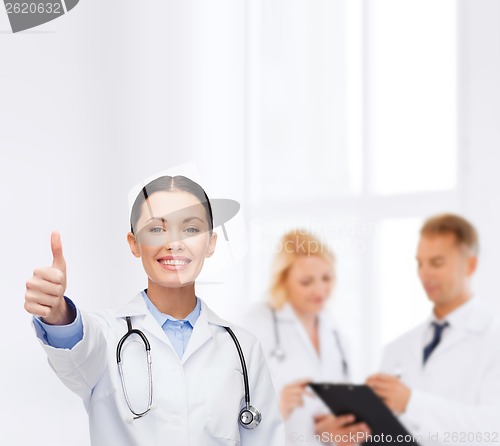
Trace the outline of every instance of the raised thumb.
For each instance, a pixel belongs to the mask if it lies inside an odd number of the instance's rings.
[[[66,263],[63,255],[61,239],[60,235],[57,231],[53,231],[51,235],[51,246],[53,257],[52,267],[56,268],[66,273]]]

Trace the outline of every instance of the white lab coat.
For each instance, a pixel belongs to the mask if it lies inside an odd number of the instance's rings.
[[[474,297],[450,315],[450,325],[444,332],[440,343],[423,366],[423,350],[429,339],[429,326],[431,318],[395,341],[386,348],[382,368],[384,372],[392,374],[400,373],[402,381],[411,388],[412,392],[405,414],[401,416],[401,421],[412,434],[421,436],[421,445],[475,445],[500,444],[500,341],[497,317]]]
[[[155,446],[159,445],[180,446],[263,446],[282,446],[284,442],[283,426],[274,390],[260,345],[250,333],[223,320],[210,310],[205,303],[201,301],[201,311],[182,359],[180,359],[159,324],[148,310],[140,293],[121,310],[89,314],[82,312],[84,327],[84,338],[70,350],[53,348],[42,343],[51,365],[63,383],[82,398],[89,417],[91,441],[93,446]],[[133,420],[123,393],[116,360],[116,347],[119,340],[127,331],[125,316],[131,316],[133,328],[142,330],[151,344],[153,387],[153,409],[142,418]],[[143,343],[134,335],[134,340],[127,341],[123,348],[122,359],[126,384],[133,408],[137,412],[146,408],[148,396],[148,377]],[[241,364],[235,345],[223,326],[230,326],[239,340],[245,356],[248,371],[251,403],[262,412],[262,423],[251,431],[238,426],[238,414],[244,403],[244,388]]]
[[[272,351],[276,348],[274,326],[271,311],[268,305],[262,303],[253,307],[245,319],[245,325],[248,330],[258,336],[267,359],[273,382],[279,397],[285,385],[300,379],[307,378],[314,382],[344,382],[348,379],[344,374],[342,364],[342,354],[336,341],[331,315],[325,310],[319,316],[319,335],[320,355],[319,357],[303,326],[297,317],[292,307],[288,304],[276,312],[278,323],[281,347],[287,355],[283,362],[279,362],[272,355]],[[328,407],[309,389],[313,396],[305,396],[304,405],[294,410],[286,421],[285,426],[287,445],[307,444],[312,445],[326,444],[314,437],[314,415],[330,413]],[[346,352],[344,337],[339,336],[342,352]]]

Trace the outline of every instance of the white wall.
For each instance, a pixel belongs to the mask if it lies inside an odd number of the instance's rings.
[[[50,230],[60,230],[68,266],[68,294],[87,310],[120,306],[146,285],[141,267],[128,251],[126,240],[128,213],[127,193],[133,185],[155,172],[187,162],[195,162],[209,196],[242,200],[244,63],[243,1],[166,1],[140,6],[135,2],[82,0],[78,6],[64,17],[42,27],[17,35],[9,34],[7,18],[0,7],[0,183],[4,202],[1,222],[2,246],[3,321],[0,325],[0,352],[3,358],[0,373],[0,444],[88,445],[87,420],[81,401],[62,386],[49,368],[23,308],[24,285],[35,266],[51,264]],[[216,278],[226,284],[200,286],[198,291],[218,312],[229,316],[242,298],[240,284],[241,272],[230,269]]]
[[[135,183],[157,171],[194,160],[209,196],[235,198],[243,203],[248,227],[277,209],[269,205],[255,205],[255,171],[272,179],[273,165],[255,155],[262,134],[259,120],[298,104],[304,107],[289,113],[298,125],[306,110],[321,111],[322,120],[311,120],[301,137],[287,140],[297,149],[302,144],[314,144],[317,151],[308,172],[321,167],[319,177],[336,187],[345,171],[339,168],[338,177],[329,179],[322,159],[334,157],[327,147],[317,148],[325,138],[331,146],[341,146],[347,137],[341,128],[329,128],[328,119],[342,119],[342,92],[338,84],[329,85],[328,76],[344,83],[343,73],[335,72],[335,61],[327,60],[325,77],[317,76],[323,53],[310,53],[303,40],[293,42],[293,23],[300,25],[301,13],[310,21],[296,32],[317,46],[323,29],[330,40],[342,26],[343,2],[294,3],[294,9],[287,9],[288,25],[283,21],[284,2],[205,1],[201,0],[155,2],[154,8],[116,0],[84,0],[68,15],[39,29],[16,35],[9,34],[6,15],[0,12],[0,184],[4,199],[1,227],[3,238],[2,282],[4,286],[3,321],[0,325],[0,352],[3,358],[0,370],[0,444],[32,444],[62,425],[66,430],[50,441],[51,446],[66,445],[70,434],[74,445],[88,445],[87,422],[81,402],[57,381],[36,341],[22,306],[25,282],[35,266],[50,264],[50,230],[60,229],[68,264],[69,294],[88,310],[117,306],[145,285],[141,267],[129,253],[125,240],[128,219],[127,192]],[[496,191],[500,189],[499,163],[500,65],[500,6],[496,0],[460,0],[459,5],[459,179],[459,198],[443,192],[434,203],[446,203],[469,216],[478,226],[483,243],[480,269],[476,282],[477,293],[497,304],[496,249],[500,244],[500,209],[496,204]],[[261,297],[268,278],[250,274],[258,258],[248,259],[209,279],[224,284],[200,286],[199,291],[219,313],[229,318],[237,316],[241,307]],[[353,307],[344,295],[343,310],[367,323],[362,339],[371,339],[370,348],[360,352],[375,361],[381,335],[368,332],[380,326],[371,298],[379,291],[368,286],[359,272],[373,269],[373,252],[366,251],[361,266],[345,255],[343,280],[363,298]],[[332,209],[344,209],[336,213],[316,215],[316,222],[328,222],[341,227],[356,218],[367,224],[381,218],[381,211],[392,207],[410,218],[417,213],[438,210],[416,196],[417,209],[400,199],[361,200],[347,204],[342,198],[328,202]],[[256,96],[280,87],[280,76],[284,76],[282,51],[294,49],[298,44],[302,52],[285,58],[290,70],[304,62],[299,78],[287,78],[286,88],[274,92],[275,96]],[[271,32],[274,28],[283,30],[290,40],[262,51],[263,37],[280,38]],[[342,56],[344,46],[326,40],[322,50]],[[275,68],[272,74],[255,60],[264,54]],[[283,216],[289,225],[294,214],[294,202],[284,207]],[[327,97],[341,98],[331,107],[319,94],[323,84]],[[264,106],[266,100],[277,107],[274,111]],[[275,183],[284,177],[276,170]],[[328,29],[329,19],[339,26]],[[313,27],[321,14],[321,26]],[[265,17],[264,31],[258,24]]]
[[[478,295],[486,299],[500,310],[500,292],[498,284],[498,252],[500,245],[500,208],[498,198],[500,187],[500,125],[500,2],[493,0],[460,0],[460,38],[461,55],[459,68],[460,78],[459,101],[459,133],[462,158],[461,168],[464,176],[462,187],[463,208],[465,213],[470,216],[477,225],[480,233],[481,247],[480,263],[475,286]]]

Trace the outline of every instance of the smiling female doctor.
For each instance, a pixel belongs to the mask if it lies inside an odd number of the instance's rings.
[[[307,388],[309,382],[347,382],[349,378],[349,365],[344,341],[325,307],[335,281],[335,259],[333,253],[319,240],[304,230],[293,230],[283,236],[274,260],[269,302],[256,305],[247,316],[247,328],[259,336],[270,368],[272,379],[280,397],[280,408],[285,421],[287,445],[306,444],[328,444],[330,439],[345,438],[351,433],[355,436],[370,432],[365,423],[354,423],[354,416],[347,414],[335,418],[326,405]],[[336,444],[352,444],[348,442],[336,441]]]
[[[202,268],[205,259],[213,254],[216,244],[211,205],[203,189],[189,178],[164,176],[151,181],[137,196],[131,212],[131,231],[127,237],[133,256],[141,258],[149,286],[118,311],[87,313],[78,309],[64,294],[66,287],[66,266],[59,234],[52,233],[53,263],[51,267],[37,268],[26,284],[25,309],[34,316],[34,326],[52,367],[64,384],[81,397],[89,416],[91,441],[93,446],[175,445],[180,446],[235,446],[281,446],[285,443],[282,423],[270,377],[260,345],[251,334],[225,321],[212,312],[195,293],[195,280]]]

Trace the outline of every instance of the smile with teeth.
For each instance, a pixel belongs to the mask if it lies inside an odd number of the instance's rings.
[[[177,266],[186,265],[191,262],[188,260],[174,259],[164,260],[166,259],[162,259],[158,262],[164,265]]]

